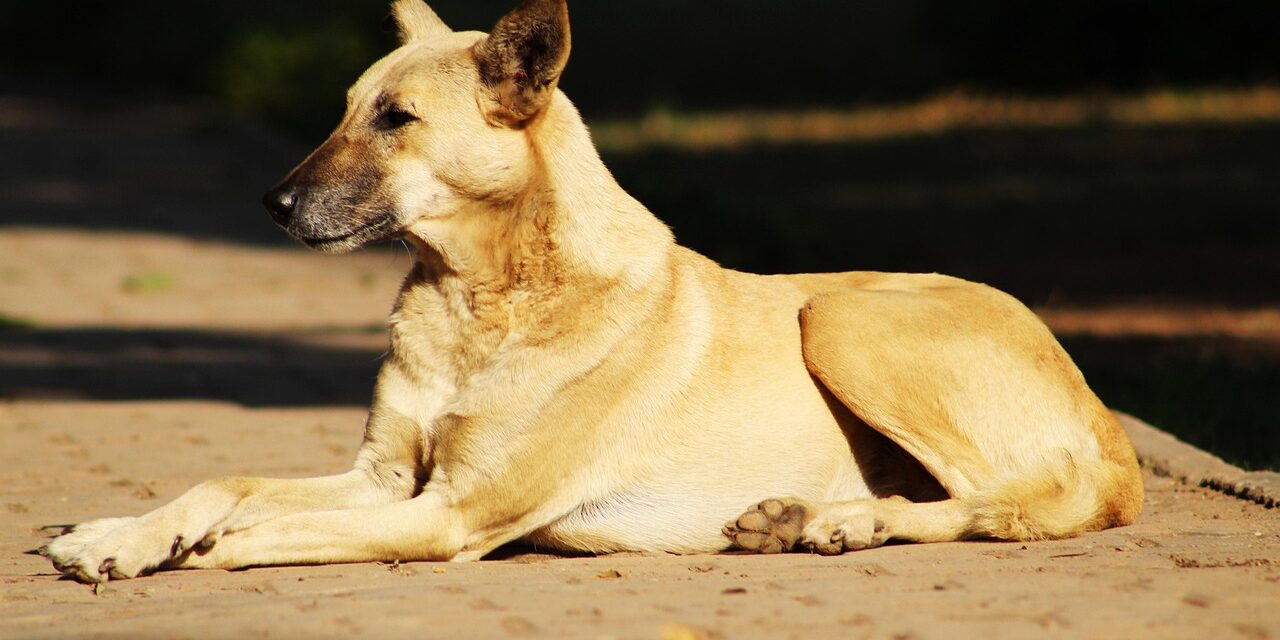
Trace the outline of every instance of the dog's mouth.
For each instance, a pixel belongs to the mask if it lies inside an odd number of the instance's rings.
[[[307,236],[290,229],[291,235],[310,248],[328,252],[333,252],[352,249],[365,245],[389,239],[395,236],[400,230],[396,228],[394,216],[388,215],[382,215],[348,232],[336,235],[326,236]]]

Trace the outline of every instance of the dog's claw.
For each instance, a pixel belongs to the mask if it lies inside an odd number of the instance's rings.
[[[207,551],[213,547],[217,543],[221,536],[217,531],[211,531],[199,541],[196,546],[201,551]]]

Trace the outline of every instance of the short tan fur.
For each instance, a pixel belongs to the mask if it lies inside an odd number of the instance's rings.
[[[568,10],[563,0],[526,0],[489,33],[451,31],[421,0],[397,0],[392,8],[403,45],[365,72],[348,93],[348,111],[333,134],[267,196],[276,222],[308,246],[337,253],[396,236],[411,242],[417,255],[390,320],[391,352],[383,364],[355,468],[337,476],[307,479],[225,478],[206,482],[150,514],[91,521],[54,540],[43,550],[60,571],[91,582],[134,577],[158,569],[405,560],[474,560],[515,539],[573,551],[715,552],[733,547],[764,552],[803,549],[830,554],[876,546],[890,539],[924,542],[980,537],[1013,540],[1051,539],[1133,522],[1144,493],[1135,455],[1122,429],[1042,323],[1018,301],[986,286],[940,275],[860,273],[765,276],[734,272],[674,243],[670,230],[617,184],[594,150],[587,127],[557,85],[571,49]]]

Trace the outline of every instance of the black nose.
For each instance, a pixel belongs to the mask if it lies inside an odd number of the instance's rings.
[[[269,213],[276,223],[283,226],[287,224],[296,206],[298,199],[297,192],[291,187],[282,185],[273,189],[265,194],[262,201]]]

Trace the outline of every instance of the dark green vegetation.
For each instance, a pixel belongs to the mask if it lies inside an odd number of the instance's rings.
[[[910,100],[960,86],[982,91],[1054,94],[1087,90],[1130,90],[1169,85],[1244,84],[1275,79],[1280,68],[1279,2],[1259,0],[1208,3],[1201,0],[1081,0],[1074,2],[1031,3],[1020,0],[789,0],[578,0],[572,3],[575,49],[564,86],[587,114],[634,114],[655,108],[692,109],[756,106],[838,105]],[[343,92],[355,74],[392,45],[392,37],[377,31],[389,0],[131,0],[127,2],[65,1],[54,4],[8,0],[0,25],[0,71],[69,91],[85,84],[121,91],[207,96],[314,136],[330,128],[340,112]],[[455,29],[488,29],[515,0],[437,0],[431,4]]]
[[[1183,302],[1248,306],[1276,303],[1280,290],[1280,226],[1277,222],[1280,123],[1242,127],[1151,127],[964,132],[842,145],[793,145],[701,152],[663,150],[605,157],[622,184],[674,228],[680,240],[718,257],[727,266],[761,272],[827,271],[852,268],[900,271],[940,271],[995,284],[1033,305],[1120,302]]]
[[[891,138],[874,142],[749,147],[705,152],[666,150],[608,154],[622,184],[674,227],[681,241],[732,267],[762,272],[862,269],[944,272],[991,283],[1045,309],[1141,304],[1176,310],[1275,308],[1280,301],[1280,123],[1238,125],[1094,126],[1031,130],[1003,129]],[[1162,86],[1233,86],[1280,80],[1280,3],[1270,0],[1226,2],[1091,0],[1069,3],[920,0],[703,0],[573,0],[574,54],[563,86],[590,119],[669,109],[798,108],[905,102],[960,87],[979,92],[1051,95],[1133,91]],[[377,27],[387,9],[384,0],[71,2],[8,2],[0,26],[0,76],[77,101],[82,88],[126,100],[157,95],[202,97],[285,128],[307,145],[317,143],[343,110],[342,92],[365,66],[393,44]],[[1104,400],[1246,467],[1280,467],[1280,345],[1274,326],[1266,339],[1214,333],[1064,335],[1064,342]],[[438,0],[432,4],[455,28],[486,29],[515,0]],[[0,333],[21,325],[0,319]]]
[[[37,328],[34,324],[28,321],[18,318],[13,317],[0,313],[0,333],[13,332],[24,332]]]

